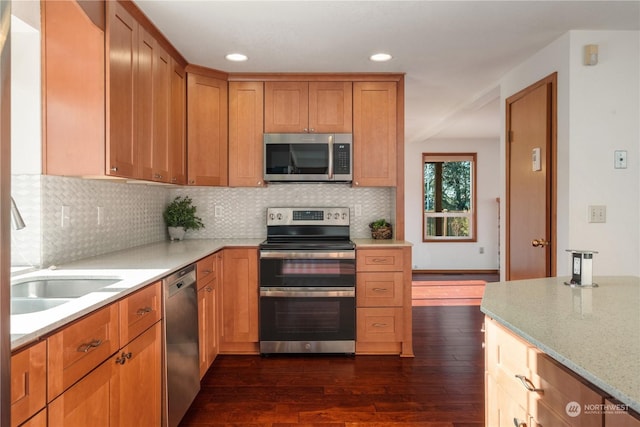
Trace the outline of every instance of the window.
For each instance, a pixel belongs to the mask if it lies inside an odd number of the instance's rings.
[[[476,177],[476,153],[423,153],[423,181],[424,187],[423,242],[451,241],[468,242],[476,241],[475,183]]]

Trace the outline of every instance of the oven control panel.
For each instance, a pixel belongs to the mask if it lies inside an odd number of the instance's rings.
[[[346,226],[350,225],[349,207],[341,207],[321,208],[315,207],[313,208],[267,208],[267,226],[296,225],[342,225]]]

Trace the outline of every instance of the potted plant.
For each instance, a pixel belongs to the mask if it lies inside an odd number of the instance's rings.
[[[163,213],[163,217],[168,228],[169,235],[171,240],[182,240],[186,231],[191,229],[196,230],[204,227],[201,218],[195,215],[196,207],[192,203],[192,199],[187,196],[177,196],[166,208]]]
[[[391,239],[392,235],[392,225],[383,218],[370,223],[369,228],[371,229],[372,239]]]

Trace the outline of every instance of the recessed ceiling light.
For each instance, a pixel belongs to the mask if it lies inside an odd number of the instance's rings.
[[[385,53],[378,53],[371,55],[369,59],[372,61],[377,62],[384,62],[388,61],[392,59],[392,55]]]
[[[245,55],[240,53],[230,53],[225,56],[226,59],[230,61],[237,62],[241,62],[249,60],[247,59],[249,58]]]

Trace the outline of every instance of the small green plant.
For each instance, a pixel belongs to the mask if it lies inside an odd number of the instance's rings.
[[[192,199],[187,196],[177,196],[166,208],[163,213],[163,217],[168,227],[182,227],[186,230],[192,229],[196,230],[204,227],[201,218],[195,215],[196,207],[192,203]]]
[[[379,219],[369,224],[369,227],[373,230],[377,230],[381,228],[389,227],[392,225],[384,219]]]

